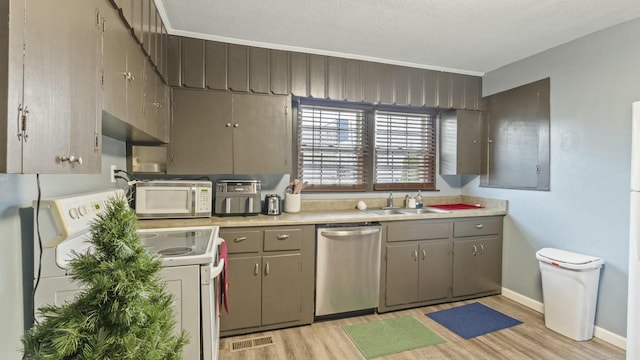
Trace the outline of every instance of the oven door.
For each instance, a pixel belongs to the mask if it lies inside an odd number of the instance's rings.
[[[225,265],[224,259],[220,259],[218,263],[215,267],[210,264],[201,266],[201,294],[202,328],[202,360],[217,360],[219,351],[219,300],[219,277]]]

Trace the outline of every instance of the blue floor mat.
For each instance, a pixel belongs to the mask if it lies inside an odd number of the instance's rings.
[[[522,322],[490,308],[480,303],[476,302],[470,304],[426,314],[427,316],[465,339],[469,339],[492,332],[511,327],[522,323]]]

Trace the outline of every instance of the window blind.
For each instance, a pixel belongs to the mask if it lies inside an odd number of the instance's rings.
[[[300,105],[298,113],[298,177],[309,183],[308,190],[321,190],[348,191],[367,190],[365,165],[368,151],[365,110],[333,108],[309,105]]]
[[[374,184],[374,189],[379,190],[406,189],[435,189],[435,164],[436,152],[435,141],[436,137],[435,130],[435,114],[430,113],[422,114],[375,111],[375,154],[374,165],[375,169]]]

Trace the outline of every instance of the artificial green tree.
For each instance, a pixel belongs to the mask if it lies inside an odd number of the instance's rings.
[[[74,281],[82,284],[84,289],[73,301],[62,306],[44,306],[40,310],[43,320],[31,328],[22,339],[26,359],[146,359],[181,359],[182,349],[187,342],[187,335],[184,331],[176,336],[173,331],[174,321],[171,295],[166,289],[160,278],[161,262],[150,256],[142,245],[138,236],[136,216],[123,198],[109,200],[104,213],[91,225],[91,243],[94,249],[90,253],[76,254],[70,265]]]

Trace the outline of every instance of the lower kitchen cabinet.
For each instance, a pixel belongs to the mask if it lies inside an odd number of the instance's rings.
[[[313,322],[314,260],[314,226],[279,227],[222,228],[219,235],[227,242],[228,253],[229,313],[221,312],[221,336],[227,336],[305,324]]]
[[[453,246],[454,250],[453,263],[453,298],[473,297],[479,294],[501,293],[502,263],[502,217],[491,217],[460,221],[454,221],[454,235]]]
[[[442,299],[447,299],[449,295],[451,279],[451,242],[446,239],[442,240],[427,241],[416,244],[397,245],[387,246],[386,283],[386,295],[385,302],[386,306],[390,306]]]
[[[384,312],[501,293],[502,263],[502,216],[472,218],[404,221],[391,222],[385,223],[381,275],[381,288],[378,312]]]
[[[384,261],[381,272],[381,288],[380,311],[386,311],[418,306],[425,303],[442,302],[450,298],[452,262],[451,221],[443,221],[424,220],[420,221],[397,222],[386,224],[386,248],[383,252]]]

